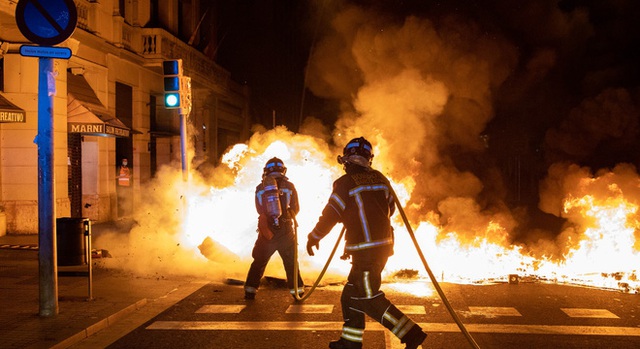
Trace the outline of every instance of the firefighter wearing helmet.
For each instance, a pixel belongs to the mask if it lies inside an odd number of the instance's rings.
[[[307,249],[309,255],[314,256],[313,247],[319,248],[319,241],[328,234],[338,222],[342,222],[346,229],[346,237],[345,252],[352,258],[352,266],[341,296],[341,305],[344,322],[340,339],[329,344],[329,348],[336,349],[362,348],[362,343],[365,326],[365,314],[378,321],[406,344],[406,349],[415,349],[428,337],[418,325],[389,301],[380,289],[382,272],[389,256],[393,254],[394,237],[390,219],[395,210],[395,203],[389,180],[381,173],[371,168],[373,156],[371,143],[362,137],[350,140],[344,148],[342,156],[338,156],[338,162],[343,165],[346,174],[336,180],[333,185],[333,191],[315,227],[308,236]]]
[[[286,274],[288,287],[295,300],[294,271],[296,241],[294,233],[294,218],[300,210],[297,191],[295,187],[286,176],[286,167],[281,159],[274,157],[267,161],[265,165],[261,183],[257,185],[255,192],[255,204],[258,214],[258,236],[252,252],[253,261],[248,272],[245,284],[245,299],[254,300],[266,267],[273,254],[277,251],[282,259]],[[298,274],[299,295],[302,296],[303,284],[302,279]]]

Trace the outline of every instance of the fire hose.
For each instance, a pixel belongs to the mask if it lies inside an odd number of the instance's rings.
[[[320,282],[324,275],[330,263],[333,258],[346,229],[343,225],[343,227],[338,237],[335,245],[326,263],[318,277],[314,283],[309,290],[301,297],[299,294],[299,287],[298,280],[299,276],[298,255],[297,222],[294,217],[294,237],[295,241],[294,258],[294,292],[293,297],[298,301],[303,301],[309,298]]]
[[[398,208],[404,223],[411,238],[418,254],[430,278],[443,303],[461,331],[471,346],[475,349],[480,349],[480,347],[468,331],[456,313],[438,282],[435,276],[429,266],[419,245],[412,228],[394,190],[390,187],[395,203]],[[343,227],[335,245],[324,267],[311,289],[301,298],[298,293],[298,278],[299,276],[297,248],[297,223],[294,217],[294,235],[296,246],[294,253],[294,296],[296,300],[301,301],[305,300],[312,294],[324,275],[335,253],[346,228]]]
[[[416,248],[418,254],[429,276],[443,303],[471,346],[476,349],[480,349],[479,345],[475,341],[453,309],[444,292],[437,281],[424,256],[410,224],[394,190],[391,187],[391,191],[404,223],[411,238]]]

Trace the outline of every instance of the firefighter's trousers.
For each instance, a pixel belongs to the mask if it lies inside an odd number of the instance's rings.
[[[254,294],[258,289],[266,267],[270,259],[277,250],[282,260],[286,275],[288,289],[293,292],[294,288],[294,270],[295,256],[294,254],[296,246],[295,238],[293,232],[286,232],[277,232],[272,239],[268,240],[259,233],[252,252],[253,261],[248,272],[245,284],[245,290]],[[304,283],[299,273],[298,278],[298,287],[302,290]]]
[[[381,281],[381,274],[388,258],[382,258],[375,261],[353,261],[347,284],[344,287],[341,297],[341,303],[344,321],[342,337],[347,340],[355,342],[362,342],[365,325],[365,314],[376,320],[402,340],[412,327],[417,325],[387,299],[384,292],[380,291]]]

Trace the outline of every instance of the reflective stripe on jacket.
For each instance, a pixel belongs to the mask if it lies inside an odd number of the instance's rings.
[[[344,175],[334,182],[332,194],[311,234],[314,238],[319,239],[327,235],[338,222],[342,222],[346,228],[346,251],[350,253],[366,250],[378,247],[393,245],[393,235],[390,223],[390,218],[395,209],[395,204],[388,179],[380,172],[362,167],[362,171]]]

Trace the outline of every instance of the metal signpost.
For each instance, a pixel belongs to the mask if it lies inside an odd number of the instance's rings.
[[[39,315],[50,316],[58,314],[58,288],[55,221],[56,223],[55,204],[53,112],[54,108],[55,82],[53,58],[69,59],[72,53],[68,48],[46,47],[61,43],[71,36],[77,26],[77,9],[73,0],[19,0],[16,9],[15,18],[21,33],[30,41],[41,46],[21,46],[20,55],[39,58],[38,101],[38,133],[35,140],[38,148],[38,213],[39,235],[38,241],[39,249]]]

